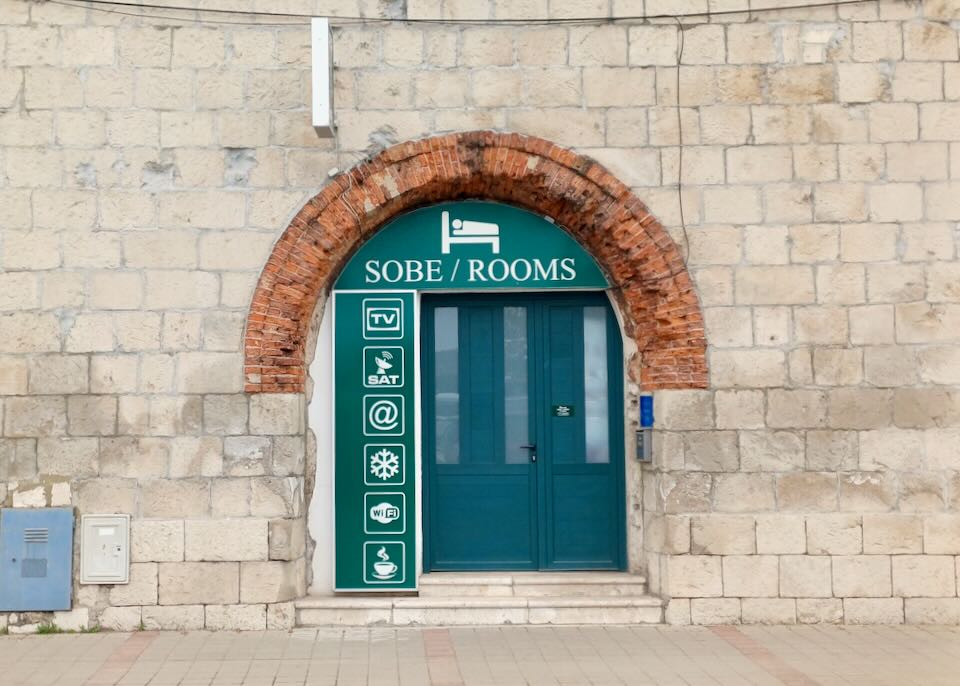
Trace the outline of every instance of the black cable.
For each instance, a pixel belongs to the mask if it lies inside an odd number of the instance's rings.
[[[684,242],[684,251],[683,258],[685,262],[689,260],[689,240],[685,220],[683,204],[683,155],[684,147],[681,102],[681,78],[680,73],[685,41],[684,26],[678,17],[674,17],[678,28],[678,42],[675,90],[676,104],[676,112],[678,140],[678,162],[677,193],[680,219]]]
[[[536,18],[470,19],[390,18],[350,16],[328,16],[333,22],[342,24],[393,23],[419,24],[480,25],[526,25],[545,24],[554,25],[596,23],[639,22],[654,19],[676,19],[682,17],[706,17],[736,14],[750,14],[862,4],[874,2],[878,0],[833,0],[819,3],[798,3],[789,5],[751,9],[706,11],[676,14],[632,15],[613,17]],[[178,11],[185,11],[202,14],[222,14],[295,19],[307,19],[317,16],[310,14],[238,10],[131,2],[124,0],[77,0],[73,3],[59,0],[46,0],[55,4],[78,7],[85,3],[89,9],[105,11],[95,5],[111,5],[117,7]],[[115,13],[131,16],[165,19],[169,17],[125,13],[118,10],[111,10]],[[204,19],[194,21],[229,24],[241,24],[246,22],[216,22]],[[254,24],[267,25],[263,22],[248,22]],[[285,22],[281,25],[287,25],[295,22]]]

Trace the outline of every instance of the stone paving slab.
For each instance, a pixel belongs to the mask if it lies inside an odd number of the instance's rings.
[[[664,627],[591,626],[587,627],[484,627],[420,629],[302,629],[289,632],[152,632],[0,637],[0,685],[5,686],[291,686],[295,685],[382,686],[489,686],[538,685],[791,686],[934,686],[960,683],[960,627],[894,627],[776,626]]]

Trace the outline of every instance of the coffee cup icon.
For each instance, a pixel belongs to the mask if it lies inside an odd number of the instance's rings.
[[[374,571],[374,575],[377,579],[386,580],[393,578],[398,570],[398,566],[390,560],[385,548],[381,547],[376,554],[381,560],[373,564]]]

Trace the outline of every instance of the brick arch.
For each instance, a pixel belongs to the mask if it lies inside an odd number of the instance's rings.
[[[439,136],[396,145],[340,175],[301,209],[273,248],[254,293],[245,334],[245,387],[247,392],[303,392],[306,375],[306,346],[312,314],[322,293],[330,287],[342,267],[363,241],[396,215],[421,206],[449,200],[476,198],[506,202],[553,218],[593,255],[610,280],[622,313],[625,333],[636,341],[640,356],[630,365],[631,375],[646,389],[707,387],[707,374],[703,320],[696,293],[676,244],[632,191],[597,162],[545,140],[517,134],[476,131]]]

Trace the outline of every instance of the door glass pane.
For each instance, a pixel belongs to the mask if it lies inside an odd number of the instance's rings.
[[[523,463],[529,460],[529,451],[521,446],[529,443],[528,357],[527,334],[527,311],[525,307],[504,307],[503,315],[504,387],[505,401],[504,405],[505,463]]]
[[[587,463],[609,463],[609,448],[608,366],[607,361],[606,315],[605,308],[598,306],[584,307],[584,362],[586,459]]]
[[[436,461],[440,464],[455,464],[459,462],[460,453],[459,378],[459,364],[458,307],[442,307],[434,310],[434,354],[435,376],[435,429]]]

